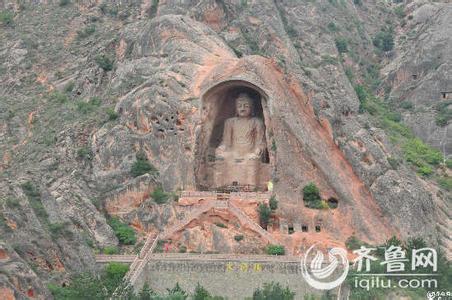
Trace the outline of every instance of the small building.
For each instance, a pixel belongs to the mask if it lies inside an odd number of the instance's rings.
[[[441,100],[450,99],[452,99],[452,90],[448,91],[442,91],[440,92],[441,96]]]

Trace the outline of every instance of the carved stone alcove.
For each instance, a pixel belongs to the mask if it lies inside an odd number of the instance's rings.
[[[196,141],[195,164],[196,187],[201,190],[211,190],[235,187],[239,189],[265,190],[270,177],[271,169],[274,160],[269,151],[269,138],[271,134],[271,126],[267,104],[268,98],[261,89],[249,82],[238,80],[232,80],[217,84],[206,91],[202,97],[201,116],[201,124]],[[262,143],[257,146],[259,155],[252,159],[246,159],[250,156],[254,157],[252,153],[243,157],[224,158],[219,156],[219,149],[224,142],[225,123],[243,123],[252,125],[244,127],[250,128],[252,133],[263,131]],[[236,101],[243,102],[252,102],[252,115],[246,118],[238,116],[238,111],[236,105]],[[240,125],[225,125],[229,128]],[[243,132],[237,132],[236,135],[244,135]],[[251,126],[257,126],[257,130]]]

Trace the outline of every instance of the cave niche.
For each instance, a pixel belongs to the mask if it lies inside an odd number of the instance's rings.
[[[223,138],[224,125],[226,120],[236,116],[235,102],[237,97],[245,92],[252,100],[253,104],[253,116],[262,120],[264,125],[264,130],[265,148],[259,160],[261,168],[259,174],[261,183],[269,181],[272,166],[275,162],[269,149],[269,142],[272,135],[271,124],[267,103],[268,103],[268,96],[258,87],[249,82],[240,80],[232,80],[220,83],[208,89],[201,97],[200,124],[196,138],[195,163],[195,176],[196,186],[198,190],[218,190],[219,188],[215,183],[215,168],[216,160],[215,151],[221,143]],[[267,185],[261,184],[252,188],[255,190],[265,190]],[[232,188],[240,189],[240,183],[234,182],[230,184]]]

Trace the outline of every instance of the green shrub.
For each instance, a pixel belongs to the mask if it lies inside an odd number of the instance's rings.
[[[108,246],[102,249],[103,254],[110,255],[112,255],[119,254],[119,250],[118,247],[114,246]]]
[[[260,225],[265,229],[267,228],[270,218],[271,214],[271,210],[269,206],[265,203],[260,203],[258,207],[259,218],[260,220]]]
[[[59,6],[64,7],[62,6],[66,6],[70,4],[70,0],[59,0]]]
[[[348,44],[346,39],[342,37],[339,37],[335,39],[335,44],[339,53],[346,53],[348,50],[347,44]]]
[[[194,291],[194,295],[193,293],[192,298],[194,300],[206,300],[211,299],[212,296],[211,295],[207,290],[198,283]]]
[[[87,102],[83,101],[81,101],[77,102],[77,108],[81,113],[86,114],[91,112],[101,105],[101,101],[99,97],[91,97]]]
[[[292,292],[286,285],[286,288],[282,288],[279,283],[272,282],[270,283],[264,283],[263,288],[258,288],[254,291],[252,299],[255,300],[293,300],[295,297],[295,292]]]
[[[355,5],[362,6],[362,0],[353,0],[353,2]]]
[[[60,103],[64,103],[68,101],[68,96],[58,91],[53,91],[49,96],[50,100]]]
[[[187,251],[187,247],[183,245],[180,246],[178,251],[180,252],[178,253],[186,253]]]
[[[392,30],[383,30],[379,32],[378,32],[376,36],[374,37],[372,41],[375,47],[385,52],[390,51],[394,48],[394,38]]]
[[[167,202],[170,196],[170,195],[163,190],[162,187],[158,186],[160,187],[156,187],[152,193],[150,195],[153,200],[158,204],[162,204]]]
[[[218,222],[214,224],[217,225],[215,226],[222,228],[227,228],[227,225],[223,224],[225,223]]]
[[[359,240],[356,236],[352,235],[345,241],[345,246],[350,250],[354,250],[358,249],[362,246],[369,246],[369,245]]]
[[[106,274],[107,278],[108,278],[119,283],[129,270],[129,266],[126,264],[119,263],[115,262],[110,262],[105,269]]]
[[[308,183],[303,189],[303,200],[307,202],[314,202],[319,201],[321,200],[319,188],[314,184],[316,183]]]
[[[13,12],[8,10],[5,10],[0,12],[0,23],[5,26],[11,26],[13,23],[14,18],[14,14]]]
[[[72,92],[75,86],[75,83],[72,81],[71,81],[64,86],[64,91],[65,93],[69,93]]]
[[[423,167],[427,164],[434,165],[434,166],[438,165],[442,162],[443,158],[441,152],[429,146],[423,142],[418,138],[414,138],[407,141],[402,147],[406,160],[410,162],[419,167]]]
[[[387,160],[393,170],[396,170],[398,167],[400,163],[399,162],[396,158],[390,157],[388,157]]]
[[[334,22],[329,22],[331,23],[328,23],[327,27],[330,32],[335,32],[339,31],[339,29]]]
[[[404,7],[401,5],[399,6],[398,6],[394,9],[394,13],[400,18],[403,19],[406,15]]]
[[[115,112],[114,108],[108,108],[106,112],[108,116],[108,120],[110,121],[114,121],[114,120],[118,119],[119,115],[117,112]]]
[[[63,236],[67,236],[65,237],[72,236],[72,232],[67,229],[67,223],[52,223],[48,225],[50,232],[54,237]]]
[[[146,156],[142,153],[138,153],[136,156],[137,160],[132,164],[131,170],[131,174],[133,177],[137,177],[147,173],[156,173],[157,169],[149,162]]]
[[[278,202],[275,195],[272,195],[269,200],[269,206],[271,210],[276,210],[278,207]]]
[[[423,176],[428,176],[432,174],[433,174],[433,170],[430,166],[426,165],[421,165],[423,166],[418,167],[418,173]]]
[[[187,292],[180,287],[179,283],[176,283],[176,284],[173,288],[169,289],[167,289],[168,295],[174,297],[169,297],[168,300],[184,300],[188,298]]]
[[[420,237],[417,237],[413,238],[409,238],[406,242],[406,247],[409,252],[414,249],[419,249],[427,247],[427,245],[425,241],[421,238]]]
[[[113,217],[108,220],[109,224],[112,228],[115,233],[116,236],[121,244],[126,245],[132,245],[136,243],[136,235],[134,230],[128,225],[122,222],[117,218]]]
[[[20,185],[23,191],[27,197],[29,201],[29,203],[36,215],[36,216],[46,223],[48,222],[48,215],[41,201],[41,196],[39,190],[29,181],[28,181]]]
[[[321,56],[322,62],[321,60],[321,65],[337,65],[338,63],[337,58],[329,55],[323,55]]]
[[[452,191],[452,178],[450,177],[441,177],[437,179],[438,184],[443,188],[448,191]]]
[[[98,55],[95,57],[95,61],[99,67],[100,67],[105,71],[111,71],[113,68],[114,61],[109,56],[105,55]]]
[[[400,107],[404,109],[410,110],[411,109],[414,107],[412,103],[408,101],[404,101],[400,103]]]
[[[285,254],[285,250],[284,246],[280,245],[275,245],[271,244],[266,247],[266,253],[270,255],[283,255]]]
[[[234,238],[235,241],[239,242],[243,240],[244,239],[244,235],[240,234],[239,235],[235,235]]]
[[[79,148],[77,151],[77,157],[81,159],[90,161],[94,158],[94,154],[90,148],[86,146],[85,147]]]
[[[12,208],[17,208],[21,207],[19,200],[11,197],[6,197],[1,199],[0,203],[3,202],[5,203],[7,207]]]
[[[447,168],[452,169],[452,159],[446,159],[445,163]]]
[[[67,286],[63,287],[53,284],[49,284],[48,287],[55,299],[65,299],[69,300],[76,299],[110,299],[113,293],[121,283],[128,270],[128,265],[113,262],[108,264],[104,270],[102,271],[100,276],[87,273],[80,274],[74,277]]]
[[[96,29],[95,25],[89,25],[84,28],[77,31],[77,38],[79,39],[83,39],[88,37],[93,34],[96,30]]]
[[[435,109],[436,109],[437,113],[435,120],[437,125],[443,127],[447,125],[452,118],[452,101],[447,101],[437,105]]]

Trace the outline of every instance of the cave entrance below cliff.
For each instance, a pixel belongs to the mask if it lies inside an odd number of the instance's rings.
[[[336,209],[338,206],[338,200],[336,198],[332,197],[327,200],[327,201],[329,208],[334,209]]]
[[[271,153],[268,151],[271,134],[271,124],[267,105],[268,101],[268,97],[262,89],[249,82],[241,80],[231,80],[217,84],[206,91],[201,97],[200,128],[196,141],[195,158],[195,182],[198,190],[216,190],[226,187],[218,184],[218,169],[220,169],[216,163],[215,151],[222,142],[225,121],[236,116],[235,102],[239,94],[247,94],[251,99],[254,107],[252,116],[263,120],[265,147],[259,162],[257,185],[253,187],[253,190],[265,190],[270,179],[270,171],[274,160]],[[249,186],[249,183],[238,180],[233,180],[230,184],[231,188],[242,190],[241,186]]]

